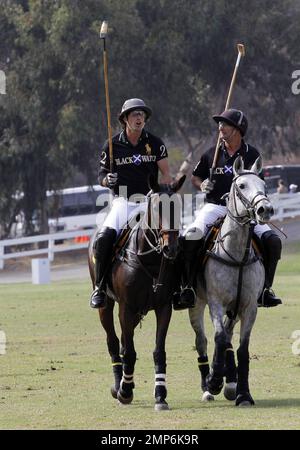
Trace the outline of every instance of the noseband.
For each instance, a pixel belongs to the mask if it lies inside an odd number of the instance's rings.
[[[175,257],[171,257],[167,255],[164,251],[164,247],[163,236],[164,234],[168,234],[172,232],[180,232],[176,229],[170,229],[152,228],[147,221],[144,221],[142,229],[143,237],[149,245],[150,249],[146,251],[136,253],[141,256],[154,252],[158,254],[163,254],[164,258],[171,260],[175,260]],[[147,194],[148,206],[148,217],[150,217],[151,205],[151,195],[154,194],[152,190]],[[152,243],[150,239],[147,235],[146,230],[150,232],[154,239],[154,243]],[[161,219],[159,215],[159,226],[161,226]],[[169,193],[174,194],[174,191]]]
[[[163,234],[177,231],[178,230],[167,229],[169,230],[163,229],[165,230],[154,230],[147,224],[146,223],[146,228],[151,232],[154,237],[154,243],[152,243],[148,237],[145,229],[143,227],[143,237],[149,245],[150,249],[146,251],[135,253],[139,256],[141,256],[149,254],[153,252],[157,252],[155,253],[160,254],[162,253],[165,258],[171,260],[175,259],[173,257],[169,257],[164,251],[163,246]]]
[[[232,214],[228,209],[228,215],[236,222],[243,225],[252,221],[257,222],[255,215],[255,210],[259,202],[263,200],[269,201],[264,191],[258,191],[250,201],[244,195],[239,187],[236,182],[239,177],[247,175],[253,175],[258,176],[252,172],[245,172],[244,174],[238,175],[234,178],[232,182],[234,196],[233,194],[234,207],[236,215]],[[239,215],[237,209],[237,197],[241,202],[246,210],[246,214],[242,215]],[[261,197],[258,200],[257,197]]]

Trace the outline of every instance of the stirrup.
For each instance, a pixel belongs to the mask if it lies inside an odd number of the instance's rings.
[[[261,307],[274,307],[279,305],[282,304],[282,300],[277,297],[272,289],[268,288],[264,288],[263,292],[262,293],[257,302],[259,304],[256,306]]]
[[[98,309],[104,307],[106,303],[106,293],[104,290],[97,287],[94,290],[92,293],[90,300],[90,304],[91,308]]]
[[[193,287],[187,286],[183,288],[181,292],[175,292],[173,295],[173,309],[176,310],[180,310],[188,308],[193,308],[195,305],[196,295],[194,290]]]

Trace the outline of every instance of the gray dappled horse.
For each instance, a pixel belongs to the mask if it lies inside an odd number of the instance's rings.
[[[223,376],[226,380],[224,394],[228,400],[235,400],[237,405],[245,406],[254,404],[249,389],[248,377],[249,371],[249,345],[250,335],[256,318],[257,308],[257,300],[263,289],[265,276],[263,263],[255,254],[251,243],[251,239],[254,225],[267,223],[273,213],[273,208],[265,192],[265,182],[258,176],[262,167],[262,162],[260,156],[249,170],[244,170],[243,160],[239,157],[235,161],[233,167],[234,177],[229,195],[227,206],[228,211],[212,249],[208,254],[208,259],[203,274],[199,269],[197,277],[197,302],[194,308],[189,309],[190,322],[196,334],[196,343],[203,395],[202,400],[212,400],[214,395],[219,394],[223,387]],[[215,332],[215,348],[210,374],[207,354],[207,341],[204,329],[204,310],[207,303]],[[233,349],[231,343],[234,326],[240,319],[240,340],[237,356],[238,365],[236,369]]]
[[[172,311],[171,299],[176,285],[176,274],[174,270],[174,264],[178,251],[178,243],[181,213],[181,197],[176,193],[181,187],[185,179],[185,175],[172,185],[159,185],[151,176],[147,211],[137,224],[131,229],[129,237],[113,262],[108,274],[108,285],[106,306],[99,309],[100,321],[106,333],[108,350],[111,357],[115,382],[111,390],[111,395],[125,405],[133,401],[134,377],[134,371],[136,360],[136,355],[134,343],[134,331],[143,316],[153,309],[156,317],[156,325],[155,348],[153,354],[155,369],[155,381],[154,394],[156,411],[169,409],[166,399],[167,395],[166,380],[166,361],[165,342]],[[113,310],[116,301],[119,307],[119,319],[121,330],[121,339],[116,335]],[[93,255],[93,238],[89,246],[89,265],[91,278],[94,286],[95,281]]]

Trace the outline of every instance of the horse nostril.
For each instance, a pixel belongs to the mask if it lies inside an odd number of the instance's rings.
[[[257,213],[258,215],[262,216],[265,211],[265,208],[261,206],[261,207],[258,208]]]
[[[257,215],[261,217],[269,217],[273,215],[274,214],[274,210],[272,206],[273,205],[266,205],[264,206],[260,206],[257,211]]]

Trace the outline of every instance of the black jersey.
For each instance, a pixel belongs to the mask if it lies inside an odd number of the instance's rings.
[[[147,131],[143,130],[137,146],[133,146],[127,138],[125,130],[112,138],[113,148],[113,172],[118,173],[118,183],[113,187],[114,194],[124,196],[123,189],[118,189],[122,186],[126,186],[127,190],[127,198],[135,194],[140,194],[145,195],[149,192],[148,179],[149,175],[153,174],[156,180],[158,179],[158,167],[157,162],[169,156],[168,155],[166,147],[162,140]],[[103,178],[110,170],[109,146],[107,141],[104,145],[101,156],[99,172],[99,179],[100,185]]]
[[[225,206],[226,204],[225,200],[221,200],[222,196],[230,191],[233,178],[233,163],[238,156],[242,156],[245,169],[249,170],[256,160],[260,155],[259,151],[242,140],[242,143],[240,148],[234,155],[230,157],[227,152],[225,145],[222,143],[220,147],[217,163],[213,173],[212,179],[215,183],[213,191],[205,196],[208,203],[220,204]],[[211,148],[206,152],[204,153],[193,171],[193,175],[198,177],[204,180],[209,178],[215,152],[215,148]]]

